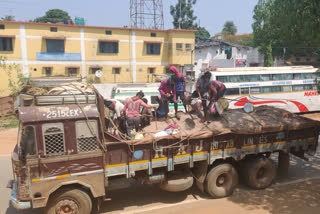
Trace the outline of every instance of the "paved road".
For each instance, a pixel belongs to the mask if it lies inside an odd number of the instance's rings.
[[[138,186],[128,189],[115,191],[110,194],[112,200],[104,202],[100,213],[117,214],[121,213],[128,214],[138,213],[145,214],[163,214],[178,213],[191,214],[195,213],[212,214],[213,212],[245,214],[266,214],[264,213],[281,214],[318,214],[320,209],[320,148],[316,154],[308,163],[297,158],[292,158],[288,179],[277,179],[275,184],[265,190],[254,191],[249,189],[243,185],[239,186],[231,197],[220,199],[211,199],[194,188],[186,192],[178,193],[170,193],[160,190],[155,186]],[[8,174],[11,178],[11,168],[10,157],[7,155],[0,155],[0,168],[2,172],[0,175],[0,198],[0,213],[13,214],[40,214],[42,210],[18,212],[9,205],[10,190],[5,188],[8,178]]]

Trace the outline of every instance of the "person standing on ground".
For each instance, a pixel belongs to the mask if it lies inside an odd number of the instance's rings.
[[[134,129],[139,132],[141,120],[140,117],[140,106],[142,106],[148,109],[153,108],[156,110],[156,107],[152,105],[149,105],[145,103],[141,100],[144,96],[144,92],[140,91],[133,97],[127,100],[123,110],[124,117],[126,118],[127,133],[129,137],[132,137],[132,130]]]
[[[192,95],[193,98],[200,98],[202,102],[203,112],[204,110],[204,116],[201,122],[205,122],[206,121],[207,113],[207,105],[208,93],[210,86],[211,72],[208,71],[198,78],[195,84],[195,90]]]
[[[175,84],[175,88],[176,100],[180,99],[182,102],[184,106],[186,113],[187,111],[187,109],[184,101],[185,97],[184,94],[186,90],[185,89],[185,78],[183,74],[181,72],[180,74],[178,70],[175,66],[171,66],[170,69],[174,74],[172,75],[176,75],[178,77],[178,81]],[[178,108],[178,102],[174,103],[175,112],[177,112]]]
[[[161,97],[162,103],[165,107],[165,118],[167,118],[169,110],[169,103],[177,103],[176,98],[175,88],[175,84],[178,80],[178,77],[175,75],[173,75],[167,79],[164,79],[161,84],[158,90],[159,90]],[[176,108],[175,110],[175,114],[177,114]]]

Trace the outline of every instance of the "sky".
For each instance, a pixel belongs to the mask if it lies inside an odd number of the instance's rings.
[[[86,21],[86,25],[95,26],[118,27],[128,26],[130,21],[129,10],[129,4],[130,0],[0,0],[0,17],[7,15],[13,15],[17,21],[27,21],[32,20],[37,17],[43,16],[48,9],[61,9],[67,11],[72,18],[79,17],[83,17]],[[212,36],[217,33],[221,32],[224,24],[227,21],[233,21],[238,29],[237,34],[249,33],[253,32],[251,26],[254,6],[257,4],[258,0],[198,0],[194,8],[195,14],[198,18],[198,23],[200,20],[200,25],[208,30]],[[170,14],[170,5],[176,4],[179,0],[163,0],[164,19],[165,29],[169,29],[173,28],[172,21],[172,17]]]

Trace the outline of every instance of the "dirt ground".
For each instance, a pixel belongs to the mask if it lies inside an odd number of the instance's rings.
[[[10,129],[0,130],[0,155],[6,155],[11,154],[16,144],[17,140],[18,128],[12,128]]]

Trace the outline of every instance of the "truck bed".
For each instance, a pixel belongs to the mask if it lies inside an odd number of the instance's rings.
[[[230,134],[248,135],[269,133],[271,132],[292,131],[302,129],[306,129],[319,126],[320,122],[307,118],[296,115],[287,111],[269,106],[258,106],[253,113],[245,113],[242,109],[234,109],[225,111],[220,117],[211,117],[206,124],[200,122],[202,115],[201,113],[195,114],[178,113],[181,119],[172,118],[167,121],[156,122],[152,120],[151,124],[143,129],[144,139],[129,141],[133,144],[144,144],[165,139],[181,139],[185,138],[190,139],[199,139]],[[154,134],[163,130],[171,124],[176,124],[179,129],[179,134],[155,138]]]

